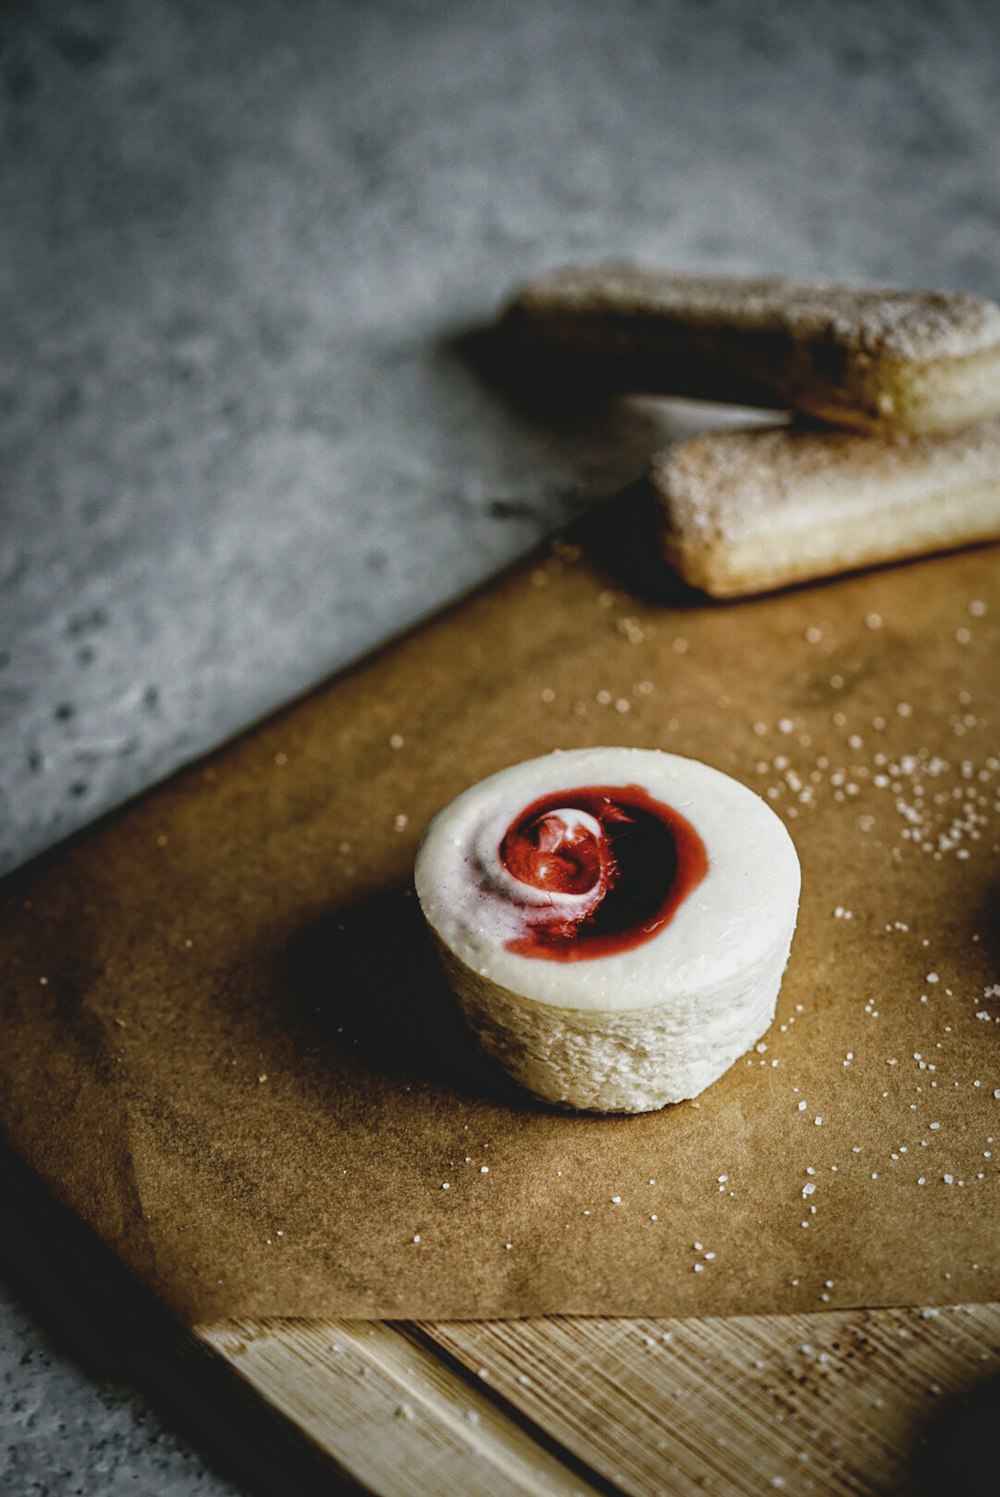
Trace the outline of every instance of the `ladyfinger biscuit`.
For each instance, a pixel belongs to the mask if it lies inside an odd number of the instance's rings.
[[[594,380],[605,387],[796,410],[839,426],[920,434],[950,431],[1000,413],[1000,306],[978,297],[956,293],[853,288],[766,277],[749,278],[676,274],[623,265],[553,271],[526,285],[506,308],[501,325],[518,350],[546,363],[547,373]]]
[[[792,426],[709,433],[682,444],[654,464],[650,478],[660,506],[662,549],[668,561],[688,584],[720,598],[760,592],[819,577],[1000,538],[1000,418],[955,434],[933,437],[879,436]]]

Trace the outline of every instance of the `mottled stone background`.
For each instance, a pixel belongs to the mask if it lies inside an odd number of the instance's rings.
[[[778,271],[1000,292],[1000,11],[995,0],[695,2],[360,0],[9,0],[1,7],[0,308],[0,607],[0,865],[12,868],[505,563],[556,524],[635,475],[672,425],[650,405],[548,421],[527,414],[479,375],[460,341],[519,279],[552,262],[625,254],[680,267]],[[66,1352],[56,1316],[41,1329],[16,1293],[0,1301],[0,1484],[5,1493],[214,1494],[235,1490],[132,1392],[92,1377]]]

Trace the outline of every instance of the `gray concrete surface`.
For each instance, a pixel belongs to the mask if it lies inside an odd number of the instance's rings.
[[[9,1291],[0,1284],[0,1490],[12,1497],[22,1494],[82,1494],[97,1497],[159,1497],[221,1497],[244,1490],[207,1464],[204,1456],[170,1427],[142,1395],[111,1379],[87,1380],[78,1365],[53,1345]]]
[[[508,3],[134,0],[7,3],[0,16],[3,141],[0,169],[0,433],[3,491],[0,572],[0,866],[14,867],[498,567],[565,518],[635,475],[671,424],[647,407],[547,422],[528,416],[479,377],[454,341],[522,277],[558,261],[626,254],[658,263],[949,286],[998,295],[1000,14],[994,0],[825,4],[808,0]],[[90,1377],[12,1295],[0,1299],[0,1487],[5,1493],[220,1494],[233,1489],[133,1392]]]

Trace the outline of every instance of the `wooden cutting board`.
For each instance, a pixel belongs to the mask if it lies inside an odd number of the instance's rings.
[[[644,540],[642,496],[634,496],[454,610],[189,773],[185,785],[239,783],[226,803],[230,817],[250,817],[262,797],[276,832],[311,836],[279,778],[301,756],[341,753],[364,795],[367,762],[389,817],[358,857],[358,888],[369,893],[383,849],[407,835],[408,740],[421,734],[436,747],[436,773],[466,774],[448,759],[472,718],[487,745],[519,739],[526,753],[578,741],[643,743],[701,755],[752,778],[794,829],[821,793],[857,825],[858,867],[845,871],[843,903],[834,889],[815,961],[837,962],[845,930],[870,945],[876,912],[888,939],[910,937],[908,914],[928,922],[949,888],[976,912],[975,944],[948,944],[946,982],[980,984],[996,878],[997,555],[969,552],[741,605],[705,606],[664,586]],[[852,1493],[887,1490],[927,1430],[934,1459],[937,1410],[999,1370],[1000,1305],[950,1304],[943,1284],[931,1308],[820,1309],[766,1316],[383,1323],[225,1314],[200,1318],[189,1333],[344,1473],[375,1493],[760,1492]],[[46,1139],[45,1107],[7,1073],[6,1126],[16,1149],[66,1198],[73,1198]],[[57,860],[11,894],[37,911],[64,877]],[[733,659],[732,679],[753,679],[757,709],[751,719],[717,668],[697,664],[703,644],[705,660]],[[993,1045],[976,1086],[996,1087],[995,1001],[984,1000],[982,1032]],[[125,814],[147,834],[174,791],[168,786]],[[204,907],[240,907],[240,886],[215,887],[208,862]],[[890,1057],[886,1065],[924,1066],[914,1086],[935,1084],[938,1061]],[[937,938],[958,928],[950,910],[923,965],[935,999]],[[965,1301],[987,1264],[953,1265]],[[865,884],[868,836],[883,850],[878,883]],[[122,1256],[153,1283],[140,1245],[126,1244]],[[78,923],[100,922],[104,905],[97,895]],[[116,1116],[107,1114],[108,1136],[98,1148],[115,1148]],[[885,902],[885,860],[893,866],[892,901]],[[110,1240],[107,1215],[96,1210],[92,1223]],[[90,859],[98,895],[107,872]],[[25,960],[10,936],[3,954]],[[973,1459],[975,1429],[961,1447]]]

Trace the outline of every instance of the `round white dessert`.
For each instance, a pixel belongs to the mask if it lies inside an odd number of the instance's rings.
[[[416,892],[462,1012],[484,1051],[526,1088],[552,1102],[577,1109],[639,1113],[698,1095],[761,1037],[771,1020],[795,925],[800,884],[799,860],[785,826],[760,797],[732,778],[700,762],[654,750],[607,747],[557,752],[507,768],[466,789],[431,821],[417,853]],[[539,890],[518,883],[501,859],[500,846],[508,830],[526,808],[545,797],[595,786],[641,787],[651,799],[680,814],[698,834],[707,856],[707,870],[653,935],[609,954],[556,959],[512,949],[539,907]],[[541,895],[547,906],[567,901],[571,912],[576,895]]]

